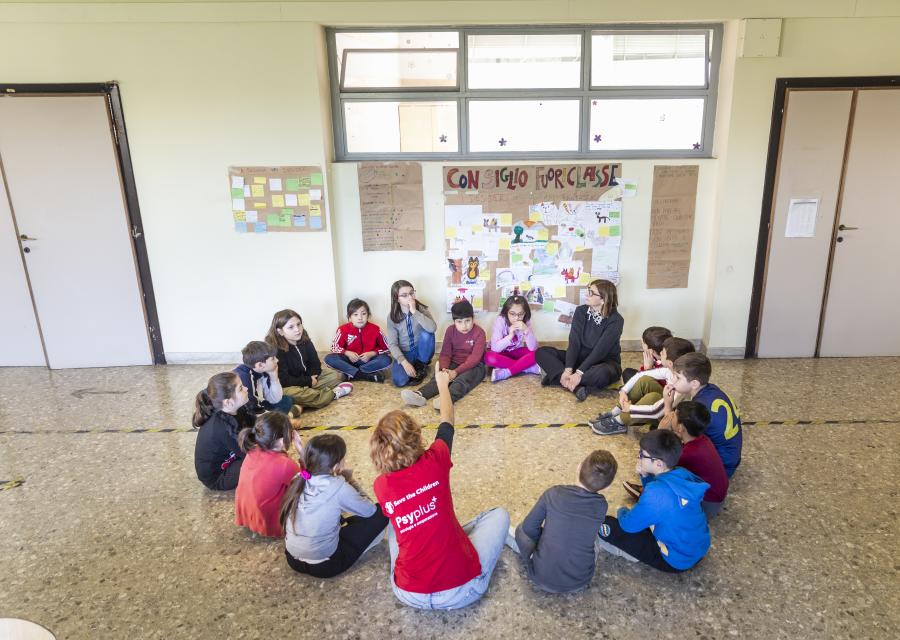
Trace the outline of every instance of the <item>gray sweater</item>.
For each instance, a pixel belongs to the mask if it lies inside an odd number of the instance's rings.
[[[311,563],[321,562],[329,558],[338,547],[341,515],[345,512],[368,518],[374,514],[377,507],[356,488],[347,482],[342,476],[322,475],[313,475],[306,483],[298,504],[294,520],[286,523],[285,540],[286,550],[296,559]]]
[[[608,506],[604,496],[574,485],[557,485],[546,490],[516,531],[516,540],[528,574],[537,586],[552,592],[567,592],[585,588],[591,581],[596,565],[595,545],[601,525],[606,515]]]
[[[397,362],[402,363],[406,361],[405,352],[410,351],[411,346],[406,325],[405,314],[399,323],[393,323],[389,315],[386,321],[386,339],[391,355]],[[418,341],[420,334],[423,330],[430,333],[436,333],[436,323],[427,309],[421,309],[412,314],[411,322],[415,340]]]

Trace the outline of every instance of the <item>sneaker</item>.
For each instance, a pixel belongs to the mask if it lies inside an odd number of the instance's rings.
[[[591,421],[589,423],[593,432],[598,435],[614,435],[627,433],[627,426],[622,423],[614,417],[608,418],[600,418],[599,420]]]
[[[352,383],[347,382],[343,382],[338,385],[333,389],[335,401],[336,400],[348,395],[352,392],[353,387]]]
[[[494,368],[491,374],[491,382],[494,383],[510,378],[511,376],[509,369],[503,368]]]
[[[522,371],[526,374],[537,375],[542,375],[542,371],[539,365],[535,364]]]
[[[588,388],[585,386],[580,386],[576,388],[574,393],[575,397],[578,402],[582,402],[585,401],[588,395]]]
[[[623,486],[626,492],[630,496],[636,500],[640,498],[643,490],[643,486],[641,483],[637,483],[625,481],[623,481]]]
[[[404,403],[411,406],[422,407],[427,403],[427,399],[419,392],[411,389],[403,389],[400,394]]]
[[[303,408],[302,405],[298,405],[294,404],[290,409],[288,414],[291,419],[297,419],[301,416]]]
[[[358,381],[365,381],[377,383],[384,383],[384,377],[380,374],[376,372],[370,373],[361,371],[356,374],[354,379]]]
[[[508,530],[508,534],[505,541],[505,545],[512,549],[516,554],[520,553],[518,546],[516,542],[515,535],[516,527],[511,525]]]
[[[605,418],[614,418],[618,416],[622,411],[616,406],[615,408],[609,411],[603,412],[595,419],[596,423]]]

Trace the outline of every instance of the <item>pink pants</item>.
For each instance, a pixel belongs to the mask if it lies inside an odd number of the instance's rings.
[[[497,368],[505,368],[510,370],[511,375],[515,376],[535,364],[535,352],[530,350],[526,347],[522,347],[509,351],[505,351],[498,353],[490,351],[485,351],[484,360],[487,366]]]

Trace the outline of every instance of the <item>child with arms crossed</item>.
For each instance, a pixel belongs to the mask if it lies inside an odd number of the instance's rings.
[[[520,295],[514,295],[506,299],[494,323],[491,335],[490,350],[485,352],[485,364],[494,368],[491,375],[491,382],[497,382],[522,373],[540,375],[541,371],[535,362],[535,354],[538,344],[531,325],[531,310],[526,298]]]

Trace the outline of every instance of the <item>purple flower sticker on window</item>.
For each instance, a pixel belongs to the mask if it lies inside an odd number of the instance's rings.
[[[507,142],[508,141],[504,138],[501,138],[498,142],[499,145],[502,146],[506,146]]]

